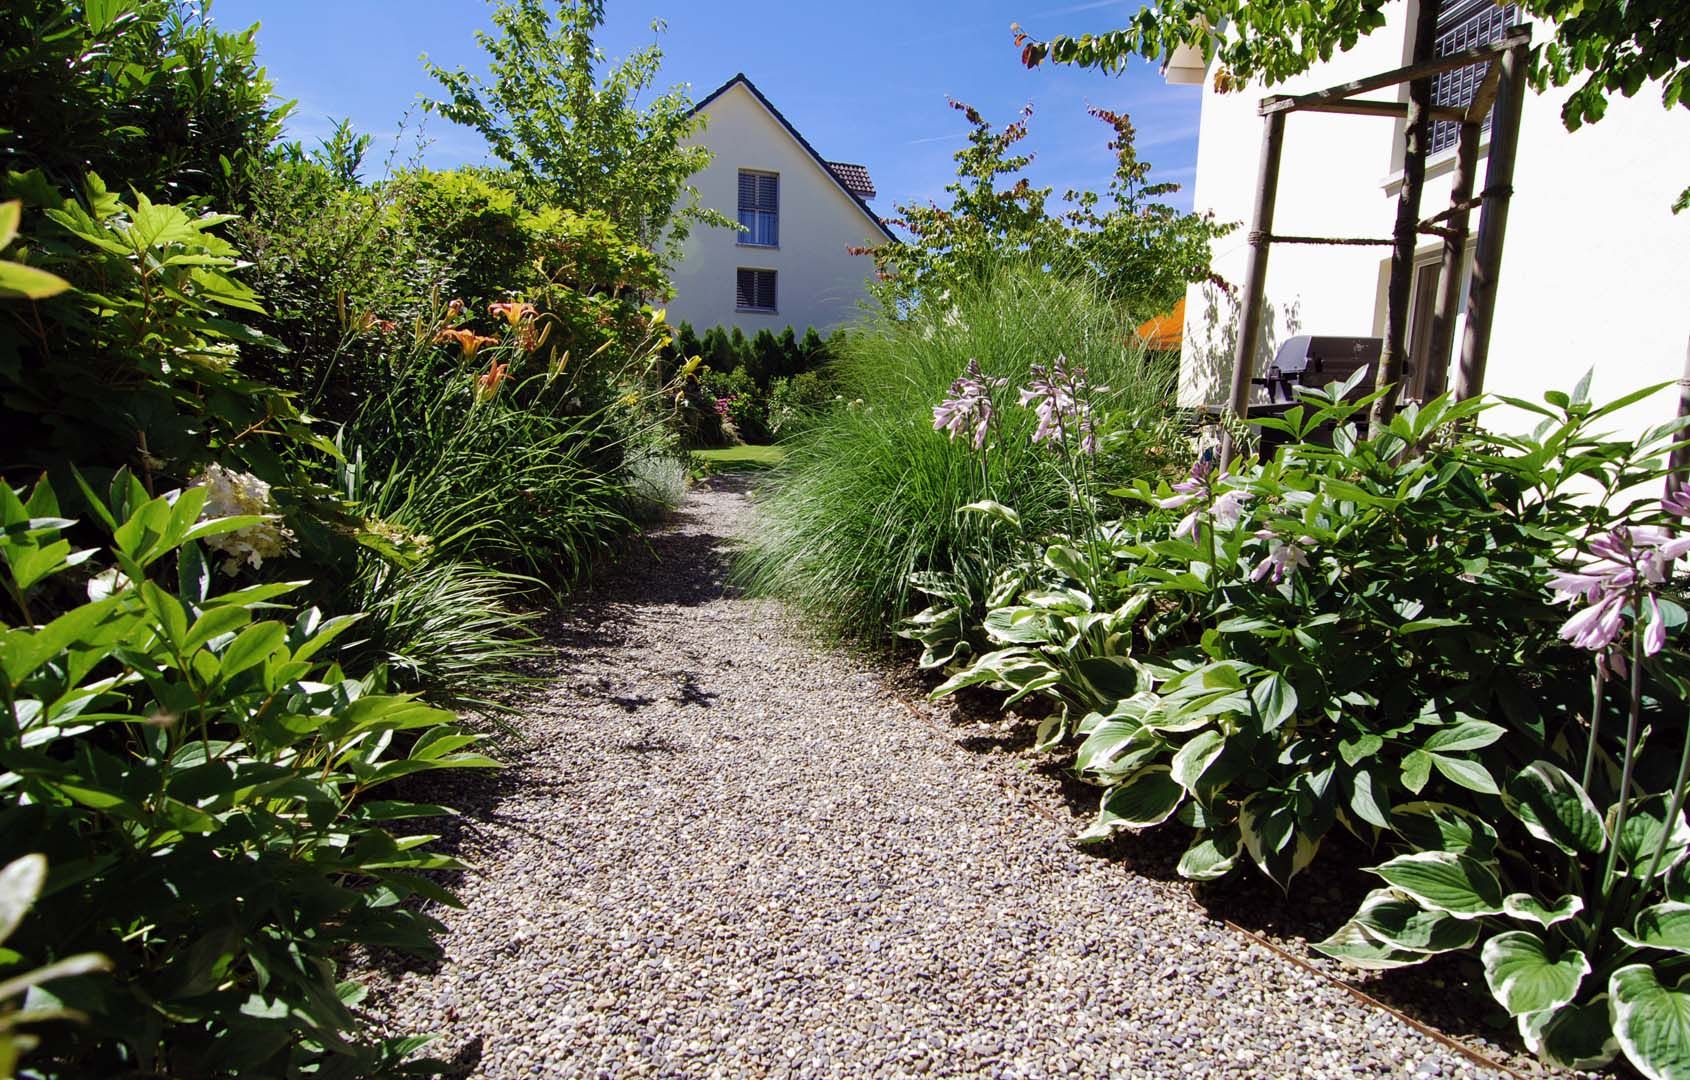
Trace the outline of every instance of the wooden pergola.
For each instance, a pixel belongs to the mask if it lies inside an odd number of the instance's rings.
[[[1399,381],[1415,235],[1429,234],[1443,237],[1441,265],[1427,357],[1416,359],[1426,366],[1425,396],[1433,397],[1446,391],[1471,209],[1481,208],[1464,332],[1453,390],[1458,399],[1474,396],[1483,386],[1518,141],[1531,33],[1530,26],[1516,26],[1495,43],[1454,52],[1314,93],[1264,98],[1258,110],[1265,123],[1252,226],[1247,238],[1253,250],[1246,276],[1227,415],[1247,420],[1257,346],[1261,335],[1268,258],[1272,244],[1379,245],[1393,248],[1387,335],[1375,374],[1380,387]],[[1415,98],[1430,102],[1429,80],[1442,73],[1485,63],[1472,100],[1462,109],[1429,105],[1425,124],[1440,120],[1459,123],[1450,205],[1443,212],[1417,221],[1428,139],[1410,139],[1396,234],[1388,239],[1283,235],[1272,232],[1287,116],[1294,112],[1336,113],[1407,120],[1411,128],[1421,119]],[[1475,199],[1473,192],[1481,130],[1494,105],[1483,191]],[[1411,101],[1404,102],[1359,96],[1404,83],[1411,84]],[[1223,442],[1223,464],[1233,455],[1229,436]]]

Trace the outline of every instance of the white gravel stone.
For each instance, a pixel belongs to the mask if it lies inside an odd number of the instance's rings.
[[[915,719],[868,661],[814,645],[777,605],[745,599],[722,585],[734,537],[756,527],[752,504],[736,480],[701,484],[653,543],[569,604],[551,627],[559,655],[548,695],[516,720],[521,740],[504,775],[444,777],[419,795],[463,808],[458,852],[476,868],[456,884],[465,908],[435,911],[448,928],[440,962],[377,974],[374,1012],[395,1032],[437,1031],[434,1055],[456,1059],[453,1075],[483,1077],[830,1077],[1497,1076],[1214,922],[1181,887],[1075,851],[1067,826],[1020,803],[985,757]]]

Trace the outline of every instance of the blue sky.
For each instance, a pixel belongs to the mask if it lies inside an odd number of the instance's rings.
[[[1120,78],[1067,68],[1024,69],[1011,42],[1010,24],[1018,21],[1037,37],[1118,26],[1137,0],[806,0],[751,4],[705,0],[608,0],[608,21],[599,43],[613,58],[651,41],[651,20],[665,19],[663,83],[687,83],[697,99],[742,70],[826,158],[867,164],[880,190],[873,208],[885,215],[898,203],[940,198],[955,169],[950,155],[963,143],[964,122],[946,103],[947,95],[972,104],[1000,126],[1031,101],[1035,110],[1028,146],[1037,156],[1030,174],[1041,185],[1102,188],[1112,171],[1105,126],[1084,113],[1089,104],[1129,112],[1137,129],[1140,156],[1156,165],[1156,177],[1185,185],[1171,201],[1189,208],[1199,105],[1198,87],[1165,85],[1154,67],[1142,65]],[[260,56],[282,96],[299,100],[290,134],[314,142],[341,116],[378,138],[371,155],[378,166],[393,148],[401,119],[411,113],[411,130],[398,156],[409,157],[422,115],[416,100],[434,89],[418,57],[424,53],[441,66],[485,70],[473,32],[489,25],[485,0],[216,0],[212,15],[228,29],[260,22]],[[442,167],[484,160],[484,148],[475,134],[430,116],[424,126],[426,163]]]

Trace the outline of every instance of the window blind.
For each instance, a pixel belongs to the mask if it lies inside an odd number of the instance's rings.
[[[776,309],[776,271],[770,270],[739,268],[737,272],[736,291],[736,307],[745,310],[763,310],[772,311]]]
[[[740,243],[762,246],[778,246],[779,180],[778,174],[741,170],[738,175],[738,221],[747,231],[740,236]]]

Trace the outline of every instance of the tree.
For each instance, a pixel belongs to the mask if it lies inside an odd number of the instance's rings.
[[[1150,165],[1135,155],[1132,126],[1126,115],[1093,108],[1091,114],[1112,127],[1117,166],[1106,193],[1071,190],[1064,194],[1068,209],[1054,212],[1049,205],[1053,188],[1035,186],[1022,174],[1033,158],[1014,149],[1027,136],[1031,107],[1002,129],[993,127],[973,106],[950,102],[969,122],[968,145],[956,153],[957,179],[946,187],[952,205],[904,205],[893,222],[912,234],[908,242],[869,249],[880,273],[882,298],[894,304],[925,298],[942,300],[967,282],[981,280],[1006,257],[1025,258],[1054,272],[1083,273],[1099,279],[1140,318],[1158,314],[1174,304],[1189,281],[1202,280],[1209,272],[1209,240],[1230,230],[1207,215],[1187,214],[1157,200],[1179,189],[1177,185],[1149,182]]]
[[[445,89],[445,99],[424,101],[427,109],[478,132],[498,159],[508,165],[540,201],[583,212],[598,211],[639,242],[666,253],[677,249],[694,222],[734,226],[719,214],[702,208],[688,179],[711,160],[707,147],[682,145],[698,123],[684,88],[677,86],[657,94],[642,108],[638,101],[654,86],[663,55],[655,43],[606,67],[606,57],[593,40],[604,19],[604,0],[498,0],[492,17],[497,34],[478,31],[477,38],[490,60],[491,84],[460,68],[450,72],[422,58],[428,71]],[[654,34],[663,30],[661,21],[652,23]]]
[[[1200,48],[1206,60],[1219,60],[1221,85],[1238,86],[1257,77],[1271,86],[1355,46],[1359,39],[1385,25],[1384,0],[1166,0],[1140,9],[1123,28],[1101,33],[1036,40],[1014,27],[1024,63],[1031,68],[1047,60],[1118,73],[1135,57],[1156,61],[1187,45]],[[1634,96],[1646,82],[1659,82],[1663,107],[1690,107],[1690,6],[1683,0],[1516,0],[1526,13],[1554,24],[1554,37],[1534,46],[1530,76],[1538,91],[1579,81],[1561,111],[1568,130],[1602,119],[1610,95]],[[1686,188],[1673,209],[1690,208],[1690,188]],[[1209,28],[1226,26],[1229,32],[1219,34]]]

